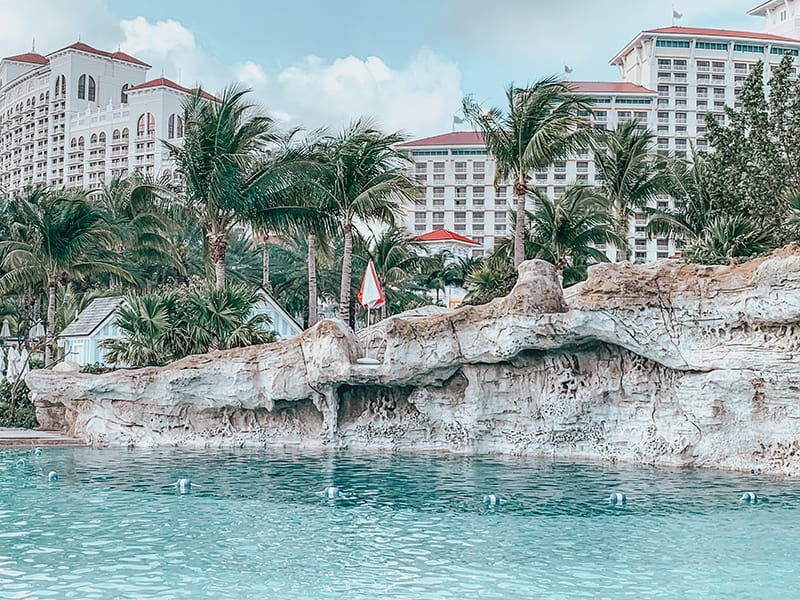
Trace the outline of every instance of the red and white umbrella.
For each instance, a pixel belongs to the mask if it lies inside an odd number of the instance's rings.
[[[367,327],[369,327],[370,321],[370,313],[371,309],[379,308],[385,304],[385,295],[380,285],[373,262],[370,260],[367,266],[357,298],[358,302],[367,309]],[[375,359],[369,357],[369,341],[366,342],[366,353],[365,357],[357,359],[357,363],[375,365],[380,362]]]
[[[374,265],[371,259],[367,266],[357,297],[359,303],[368,309],[373,309],[381,307],[385,304],[385,295],[380,285]]]

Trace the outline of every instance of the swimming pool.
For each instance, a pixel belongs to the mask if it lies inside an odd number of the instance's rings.
[[[797,598],[800,573],[800,484],[748,475],[694,470],[673,471],[631,467],[537,461],[528,458],[398,454],[321,453],[45,448],[41,456],[22,450],[0,451],[0,598],[480,598]],[[770,502],[747,506],[739,502],[742,492],[753,490]],[[318,492],[332,484],[342,489],[338,500],[325,500]],[[185,476],[193,481],[191,493],[181,494],[172,483]],[[628,495],[625,507],[609,505],[608,494],[619,491]],[[502,503],[493,509],[482,502],[486,494],[499,494]],[[59,482],[46,480],[50,470],[59,472]],[[14,466],[20,456],[26,465]]]

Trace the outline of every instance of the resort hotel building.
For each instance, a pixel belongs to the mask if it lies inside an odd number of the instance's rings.
[[[150,65],[122,52],[106,52],[79,42],[46,55],[31,52],[4,58],[0,62],[0,193],[12,193],[30,184],[97,189],[112,178],[124,176],[135,171],[154,176],[173,175],[173,167],[160,139],[179,140],[183,134],[181,103],[190,90],[162,77],[150,81],[145,77]]]
[[[619,68],[622,82],[570,82],[574,92],[591,98],[594,127],[613,129],[620,122],[635,120],[655,133],[657,151],[689,158],[692,145],[700,150],[707,149],[705,114],[712,113],[720,122],[725,123],[724,106],[738,107],[737,95],[749,73],[758,61],[764,61],[766,80],[786,53],[797,56],[800,49],[800,0],[770,0],[749,11],[751,15],[763,17],[766,25],[764,33],[674,26],[644,31],[635,36],[610,62]],[[420,192],[416,202],[406,213],[406,227],[417,235],[442,228],[478,242],[472,253],[477,256],[492,249],[496,239],[510,234],[509,210],[514,206],[513,188],[508,184],[493,185],[495,162],[487,152],[480,134],[469,131],[457,131],[401,144],[412,160],[411,173],[418,183]],[[593,159],[587,152],[530,174],[530,185],[551,198],[559,196],[569,184],[596,184]],[[674,255],[676,249],[671,239],[648,239],[646,232],[647,218],[641,213],[630,224],[629,239],[635,262],[650,261]],[[659,208],[666,208],[672,203],[668,196],[655,200]],[[605,248],[610,259],[615,256],[615,248]]]

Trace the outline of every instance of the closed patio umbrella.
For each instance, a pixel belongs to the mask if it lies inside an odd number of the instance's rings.
[[[29,334],[29,339],[40,339],[44,338],[45,334],[44,326],[40,320],[30,329]]]
[[[2,379],[2,375],[4,371],[5,367],[5,356],[4,352],[1,347],[0,350],[0,380]]]
[[[0,328],[0,338],[9,338],[11,337],[9,321],[5,319],[2,324],[2,328]]]

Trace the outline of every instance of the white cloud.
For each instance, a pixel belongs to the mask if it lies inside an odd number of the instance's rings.
[[[421,49],[409,63],[399,68],[392,68],[381,59],[373,56],[363,59],[351,56],[330,62],[311,55],[300,63],[279,72],[274,83],[264,87],[265,101],[270,108],[293,115],[295,122],[311,129],[326,126],[338,128],[363,115],[374,116],[386,130],[404,130],[416,136],[439,133],[451,126],[453,114],[459,109],[462,96],[460,71],[454,63],[429,49]]]
[[[264,85],[267,81],[267,76],[262,67],[256,63],[251,61],[247,61],[238,68],[237,75],[237,79],[248,86],[255,87]]]
[[[43,53],[48,53],[75,42],[79,39],[89,43],[115,49],[120,39],[118,25],[109,14],[104,0],[82,0],[78,2],[55,2],[44,0],[0,0],[0,56],[9,56],[29,51],[35,38],[36,50]]]

